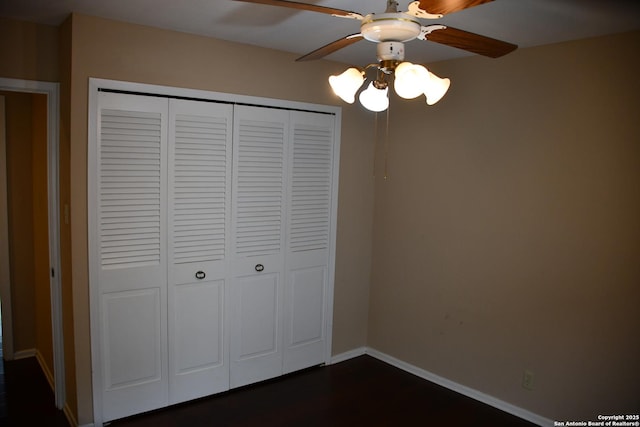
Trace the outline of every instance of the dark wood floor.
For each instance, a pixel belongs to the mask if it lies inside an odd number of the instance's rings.
[[[262,427],[277,426],[416,426],[532,427],[533,424],[436,385],[368,356],[361,356],[335,365],[310,369],[281,378],[165,409],[112,422],[111,427],[139,427],[258,426]]]
[[[280,378],[164,409],[111,422],[111,427],[140,427],[261,426],[418,426],[531,427],[533,424],[426,381],[368,356],[362,356],[335,365],[314,368]],[[53,394],[35,358],[5,362],[0,370],[0,426],[28,426],[35,425],[65,427],[70,426],[62,413],[55,408]]]
[[[69,424],[63,412],[55,408],[54,394],[35,357],[7,362],[2,362],[2,347],[0,341],[0,427],[31,426],[69,427]]]

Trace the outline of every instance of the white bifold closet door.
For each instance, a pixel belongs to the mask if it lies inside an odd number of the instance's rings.
[[[99,310],[99,354],[101,366],[103,412],[106,420],[114,419],[164,406],[168,400],[167,324],[167,254],[166,246],[168,109],[166,99],[141,96],[118,95],[100,92],[99,98],[97,163],[98,169],[96,198],[98,205],[97,230],[89,230],[97,233]]]
[[[232,106],[221,104],[109,93],[100,93],[98,153],[99,174],[98,178],[100,266],[99,270],[100,348],[104,420],[111,420],[229,389],[228,334],[225,325],[227,290],[227,262],[231,201],[231,166]]]
[[[285,227],[287,142],[289,130],[289,111],[246,106],[236,106],[234,115],[233,198],[232,252],[231,327],[230,351],[231,365],[231,388],[282,375],[283,352],[282,339],[283,306],[282,302],[285,244],[284,231]]]
[[[98,92],[96,165],[93,171],[95,194],[88,194],[95,213],[90,218],[91,271],[92,319],[99,333],[92,336],[97,399],[104,422],[239,387],[328,361],[330,263],[334,218],[335,115],[329,114],[119,93]]]
[[[236,106],[234,116],[234,179],[231,305],[231,388],[244,385],[323,363],[325,359],[331,222],[334,130],[334,115],[243,106]]]
[[[231,207],[232,105],[171,99],[169,103],[169,162],[168,299],[169,402],[173,404],[223,391],[229,389],[228,333],[225,325],[228,285],[228,262]]]
[[[287,373],[326,362],[327,334],[326,328],[329,323],[327,317],[331,315],[328,308],[329,264],[330,257],[334,135],[334,115],[292,111],[288,155],[289,174],[287,186],[287,231],[284,296],[284,350],[283,373]]]

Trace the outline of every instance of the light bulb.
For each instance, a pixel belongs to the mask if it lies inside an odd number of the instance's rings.
[[[450,78],[441,78],[430,72],[429,73],[430,77],[429,82],[425,91],[426,101],[428,105],[432,105],[438,102],[447,92],[450,86]]]
[[[389,104],[388,93],[388,88],[381,89],[377,89],[372,82],[371,82],[367,89],[361,92],[359,98],[362,105],[370,111],[379,112],[383,111],[387,109]]]
[[[329,77],[329,83],[334,93],[344,101],[351,104],[354,102],[356,92],[362,85],[364,81],[364,74],[362,71],[352,67],[348,69],[338,76],[333,75]]]
[[[424,66],[407,62],[403,62],[397,66],[394,72],[395,75],[394,88],[397,94],[401,97],[407,99],[412,99],[424,93],[429,84],[430,77],[430,73]]]

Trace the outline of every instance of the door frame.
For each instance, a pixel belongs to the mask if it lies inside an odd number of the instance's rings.
[[[5,360],[13,360],[14,356],[13,343],[13,329],[11,296],[11,276],[9,259],[8,224],[7,166],[6,147],[6,125],[5,100],[4,96],[0,96],[0,299],[4,316],[2,323],[2,347]]]
[[[51,271],[50,280],[50,293],[52,322],[55,398],[55,404],[58,409],[64,408],[66,398],[64,360],[62,309],[62,302],[59,237],[60,233],[59,212],[59,83],[16,79],[0,78],[0,90],[18,92],[44,94],[47,98],[47,152],[48,174],[48,214],[49,246],[49,262]]]

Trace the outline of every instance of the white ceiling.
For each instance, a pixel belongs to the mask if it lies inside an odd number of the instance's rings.
[[[257,5],[231,0],[0,0],[0,16],[53,25],[58,25],[72,12],[180,31],[286,51],[301,55],[347,35],[359,32],[359,21],[334,17],[319,13],[271,6]],[[424,21],[425,24],[436,22],[528,47],[640,29],[640,0],[496,0],[496,1],[448,15],[437,21]],[[464,51],[430,42],[415,40],[406,45],[406,60],[425,63],[471,55]],[[375,62],[375,47],[371,42],[361,41],[329,56],[328,59],[359,65]],[[384,12],[387,0],[296,0],[315,4],[349,10],[363,14]],[[400,0],[400,10],[405,11],[410,0]]]

